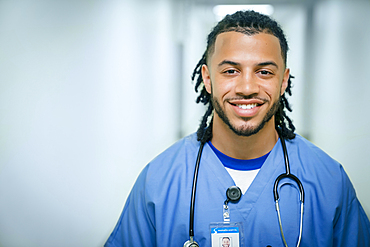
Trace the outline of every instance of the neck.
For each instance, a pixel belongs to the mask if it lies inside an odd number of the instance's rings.
[[[223,121],[217,121],[217,119],[214,119],[213,124],[213,131],[212,144],[220,151],[226,155],[238,159],[253,159],[258,158],[266,154],[272,150],[276,143],[279,137],[277,132],[275,128],[274,116],[270,121],[266,123],[264,127],[257,133],[253,135],[249,136],[239,136],[234,133]]]

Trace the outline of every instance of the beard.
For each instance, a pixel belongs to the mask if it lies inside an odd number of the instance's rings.
[[[278,109],[279,109],[281,96],[277,99],[268,111],[261,122],[256,126],[251,126],[247,124],[248,118],[241,118],[246,121],[244,122],[246,123],[241,126],[236,126],[232,124],[231,123],[228,117],[225,112],[222,108],[219,102],[216,98],[211,95],[211,99],[213,107],[214,107],[215,111],[220,118],[236,135],[240,136],[244,136],[246,137],[251,136],[259,132],[264,127],[267,122],[269,122],[276,113]]]

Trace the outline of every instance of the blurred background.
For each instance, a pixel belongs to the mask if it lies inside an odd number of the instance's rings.
[[[261,4],[241,8],[256,8],[270,15],[280,23],[285,31],[291,48],[288,54],[288,66],[295,77],[292,100],[293,111],[292,116],[298,133],[306,137],[343,164],[353,183],[365,211],[370,214],[369,146],[370,138],[369,94],[370,90],[369,75],[365,73],[369,68],[370,46],[370,0],[337,1],[289,0],[250,1],[224,0],[83,0],[77,1],[67,0],[0,0],[0,247],[102,246],[115,226],[129,192],[140,171],[154,157],[181,137],[196,131],[204,109],[195,103],[195,95],[190,77],[193,69],[204,51],[206,36],[219,19],[229,7],[214,7],[218,5]]]

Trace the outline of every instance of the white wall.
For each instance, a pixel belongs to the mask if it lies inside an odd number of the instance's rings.
[[[101,246],[110,234],[122,210],[126,198],[141,168],[157,154],[176,140],[177,129],[175,125],[176,97],[173,92],[177,83],[175,67],[174,44],[171,34],[171,5],[166,1],[96,1],[0,1],[0,246],[11,247],[54,246]]]
[[[183,111],[184,119],[182,128],[185,135],[196,131],[200,123],[201,118],[204,114],[206,109],[202,103],[198,104],[194,104],[198,95],[194,89],[196,81],[193,84],[189,83],[191,76],[196,65],[202,57],[206,47],[206,38],[211,29],[217,22],[211,7],[193,4],[193,5],[188,6],[188,13],[186,17],[184,26],[185,34],[182,38],[182,41],[184,45],[184,57],[183,68],[184,72],[183,79],[183,92],[184,96],[183,105]]]
[[[370,215],[370,195],[368,191],[370,184],[368,177],[370,173],[370,164],[368,155],[370,151],[370,127],[370,100],[369,95],[370,87],[368,71],[370,54],[370,30],[369,26],[370,20],[370,1],[358,1],[327,1],[319,3],[315,9],[314,24],[315,28],[314,75],[311,82],[315,92],[311,101],[313,114],[312,129],[312,140],[336,159],[343,164],[355,187],[359,198],[368,215]]]

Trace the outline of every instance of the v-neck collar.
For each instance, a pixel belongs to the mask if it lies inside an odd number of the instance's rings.
[[[250,213],[265,190],[271,190],[271,199],[273,202],[273,184],[275,179],[274,175],[278,167],[284,167],[282,164],[284,158],[280,140],[279,138],[278,140],[251,185],[236,205],[236,209],[246,221]],[[218,184],[217,189],[224,195],[229,187],[235,184],[232,178],[216,155],[208,144],[205,144],[200,167],[200,171],[202,166],[206,166],[206,170],[212,172],[214,179],[218,179]]]

